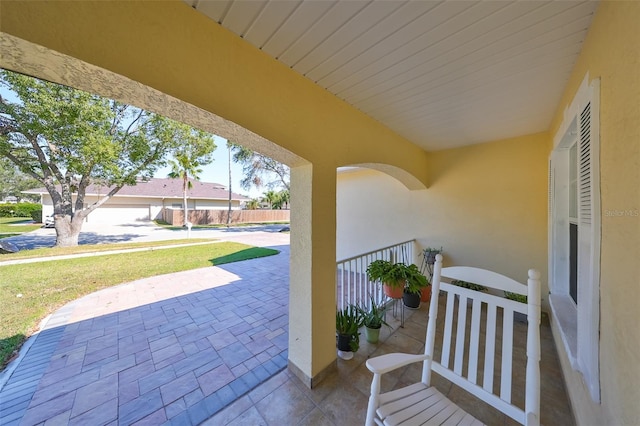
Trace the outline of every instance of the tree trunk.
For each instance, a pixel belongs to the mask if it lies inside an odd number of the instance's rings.
[[[54,224],[56,231],[56,242],[55,247],[73,247],[78,245],[78,240],[82,225],[87,213],[82,211],[74,213],[73,209],[72,194],[68,184],[62,184],[62,192],[57,198],[53,197],[55,193],[50,192],[54,201]]]
[[[184,217],[183,226],[187,227],[188,217],[187,194],[188,184],[188,178],[186,174],[185,174],[183,186],[183,193],[184,213]]]
[[[232,182],[231,161],[231,150],[229,147],[228,151],[229,159],[228,165],[229,163],[229,170],[228,168],[229,174],[229,187],[228,189],[229,191],[228,206],[227,227],[229,227],[231,222],[232,204]]]
[[[54,217],[56,233],[56,242],[55,247],[72,247],[78,245],[79,235],[81,230],[84,217],[74,217],[72,220],[71,216],[65,215],[55,215]]]

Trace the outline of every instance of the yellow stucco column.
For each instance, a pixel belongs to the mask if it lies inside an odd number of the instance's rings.
[[[290,369],[310,388],[319,381],[336,361],[335,339],[336,279],[335,253],[336,219],[336,172],[334,167],[305,165],[291,169],[292,194],[291,203],[291,252],[290,275],[289,362]]]

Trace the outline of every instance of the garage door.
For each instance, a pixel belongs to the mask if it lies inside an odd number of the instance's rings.
[[[91,212],[87,219],[87,223],[96,223],[123,224],[132,223],[140,221],[149,221],[149,205],[106,204]]]

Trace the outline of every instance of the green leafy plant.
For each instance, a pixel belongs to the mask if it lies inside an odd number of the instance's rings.
[[[391,287],[400,287],[404,286],[404,281],[406,280],[405,273],[406,265],[400,263],[396,263],[386,260],[379,259],[370,263],[367,268],[367,274],[370,281],[379,281]]]
[[[415,264],[412,264],[406,267],[405,274],[406,279],[405,292],[415,294],[421,293],[422,289],[430,285],[429,281],[425,275],[421,272]]]
[[[336,332],[338,335],[351,336],[349,343],[351,350],[355,353],[359,348],[359,335],[360,337],[359,329],[363,324],[363,318],[362,309],[356,305],[350,304],[341,310],[336,310]]]
[[[368,310],[360,308],[364,326],[374,329],[378,329],[382,327],[382,325],[390,326],[385,320],[385,313],[389,310],[389,306],[383,303],[384,304],[377,305],[375,301],[373,296],[370,296],[370,307]]]
[[[432,252],[437,254],[442,252],[443,250],[443,248],[442,247],[438,248],[427,247],[423,249],[423,253],[430,253]]]
[[[451,284],[465,288],[466,288],[477,291],[488,291],[487,287],[477,284],[461,280],[452,280]]]
[[[395,263],[385,260],[375,260],[368,265],[367,270],[368,278],[372,281],[379,281],[391,287],[405,287],[407,291],[415,293],[426,287],[429,283],[425,275],[420,272],[419,268],[415,264],[407,265],[403,263]]]
[[[504,294],[505,298],[516,301],[522,303],[527,303],[527,296],[525,295],[505,291]]]

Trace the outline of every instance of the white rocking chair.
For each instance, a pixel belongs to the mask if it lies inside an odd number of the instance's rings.
[[[540,273],[529,269],[527,286],[491,271],[470,267],[452,267],[442,268],[442,255],[437,255],[435,264],[424,354],[417,355],[393,353],[369,359],[366,364],[369,370],[374,373],[365,426],[382,425],[478,425],[482,423],[461,409],[431,385],[431,371],[435,372],[522,424],[528,426],[537,426],[540,422],[540,336],[539,332],[540,316]],[[514,312],[527,315],[526,376],[524,410],[511,402]],[[415,362],[423,362],[421,382],[385,393],[380,394],[381,376],[386,373]],[[438,361],[434,359],[434,348],[439,298],[446,296],[446,308],[442,341],[442,354]],[[498,295],[472,290],[441,281],[442,278],[465,281],[481,285],[499,291]],[[528,296],[528,303],[522,303],[502,297],[504,291]],[[494,394],[494,364],[500,364],[500,383]],[[486,338],[482,347],[480,341],[482,324]],[[496,354],[496,343],[502,342],[500,353]],[[470,321],[466,320],[469,309]],[[453,303],[458,299],[457,308]]]

